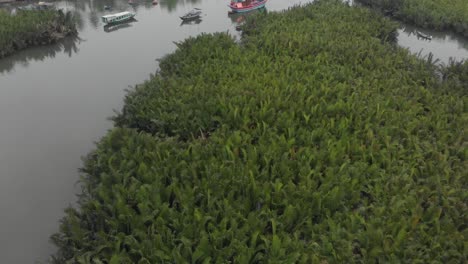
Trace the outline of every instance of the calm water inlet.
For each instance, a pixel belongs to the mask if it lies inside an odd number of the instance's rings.
[[[243,20],[242,16],[228,16],[228,0],[160,0],[158,5],[153,5],[151,0],[134,0],[135,5],[130,6],[126,0],[78,0],[55,2],[56,6],[73,12],[78,19],[79,37],[66,39],[55,45],[31,48],[0,60],[0,209],[2,213],[0,220],[0,249],[1,263],[33,263],[46,260],[55,249],[48,242],[49,236],[57,231],[64,208],[76,201],[75,193],[80,190],[77,182],[79,178],[78,169],[81,165],[81,157],[93,149],[95,141],[99,140],[113,124],[106,119],[113,115],[113,109],[120,109],[126,89],[142,82],[158,69],[157,59],[175,50],[175,42],[205,32],[209,33],[228,31],[237,37],[236,24]],[[412,52],[424,54],[432,53],[444,63],[450,57],[468,60],[468,41],[446,34],[424,31],[434,36],[432,41],[417,39],[414,28],[407,26],[399,31],[399,44]],[[131,11],[136,13],[136,22],[105,28],[100,19],[103,14]],[[282,10],[308,1],[290,0],[270,0],[266,6],[266,12]],[[195,7],[202,8],[202,18],[189,23],[182,23],[179,17]],[[113,10],[105,10],[103,6],[111,6]],[[11,10],[13,6],[4,6]]]

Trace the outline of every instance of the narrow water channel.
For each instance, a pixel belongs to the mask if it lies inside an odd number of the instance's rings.
[[[431,54],[438,60],[438,63],[447,64],[451,58],[457,60],[468,60],[468,40],[450,33],[439,32],[431,30],[418,28],[410,25],[403,24],[399,30],[398,44],[403,47],[408,49],[415,54],[419,54],[424,57],[425,57]],[[417,31],[432,37],[432,40],[428,40],[417,36]]]
[[[156,60],[176,49],[173,42],[205,32],[228,31],[238,36],[235,30],[239,16],[228,16],[228,0],[160,0],[158,5],[152,5],[151,0],[136,0],[138,4],[132,7],[124,0],[80,0],[55,2],[58,7],[73,11],[79,19],[79,37],[67,39],[56,45],[32,48],[0,60],[0,211],[0,254],[2,263],[32,263],[45,260],[54,250],[48,242],[49,236],[58,230],[58,221],[63,215],[63,209],[76,200],[78,169],[81,164],[80,157],[92,150],[94,142],[104,135],[111,125],[106,119],[113,114],[113,109],[120,109],[126,88],[142,82],[159,67]],[[450,56],[464,59],[468,58],[468,42],[452,36],[432,34],[434,38],[431,42],[418,40],[409,26],[400,31],[400,44],[414,52],[432,52],[444,62]],[[136,12],[136,22],[105,29],[100,21],[102,15],[126,10]],[[266,11],[276,11],[307,2],[303,0],[269,0]],[[202,20],[189,24],[182,24],[179,17],[195,7],[201,8],[204,14]],[[104,11],[105,5],[112,6],[113,11]]]

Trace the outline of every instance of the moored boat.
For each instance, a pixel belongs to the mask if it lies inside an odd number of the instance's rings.
[[[416,32],[416,33],[419,39],[420,38],[426,39],[428,40],[432,40],[432,36],[431,35],[427,35],[421,32],[417,31]]]
[[[50,7],[54,5],[53,3],[45,2],[38,2],[37,5],[40,6]]]
[[[261,8],[263,8],[268,0],[232,0],[229,5],[230,9],[231,7],[232,12],[238,13],[242,12],[246,12]]]
[[[201,13],[201,9],[197,8],[194,8],[194,9],[182,16],[180,18],[185,21],[196,19],[200,18],[202,11]]]
[[[126,11],[124,12],[114,14],[106,15],[101,17],[103,23],[110,24],[117,23],[133,19],[133,18],[135,15],[135,13],[131,13],[131,12]]]
[[[54,6],[54,4],[49,2],[38,2],[36,5],[36,9],[39,10],[45,10],[52,9]]]

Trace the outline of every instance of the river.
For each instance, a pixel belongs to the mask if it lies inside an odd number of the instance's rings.
[[[157,59],[175,50],[174,42],[205,32],[228,31],[237,36],[235,29],[239,16],[228,16],[227,0],[160,0],[159,5],[152,5],[151,0],[136,0],[138,4],[132,7],[124,0],[78,0],[56,2],[57,6],[74,12],[79,18],[79,38],[69,38],[55,45],[27,49],[0,60],[0,208],[0,254],[2,263],[33,263],[37,261],[45,261],[55,248],[48,243],[49,236],[58,230],[59,220],[63,215],[63,209],[74,202],[79,188],[76,184],[79,178],[78,169],[81,165],[81,157],[93,149],[94,142],[99,140],[113,124],[106,119],[113,115],[113,109],[120,109],[126,89],[147,79],[158,67]],[[468,59],[468,42],[452,35],[425,31],[435,37],[431,42],[418,39],[413,33],[416,29],[408,26],[400,30],[399,43],[413,52],[432,53],[443,62],[447,62],[450,56],[460,59]],[[105,30],[99,18],[105,14],[125,10],[136,12],[136,22]],[[179,16],[198,6],[203,10],[202,20],[191,24],[182,24]],[[266,11],[275,11],[306,2],[296,0],[269,0]],[[104,5],[113,6],[113,11],[104,11]]]

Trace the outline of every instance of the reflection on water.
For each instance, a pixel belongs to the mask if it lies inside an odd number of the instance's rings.
[[[200,4],[203,0],[159,0],[158,5],[154,5],[152,0],[133,0],[133,4],[129,4],[128,0],[68,0],[62,1],[54,2],[56,8],[71,12],[75,18],[78,31],[82,32],[87,25],[96,29],[103,27],[104,31],[108,33],[123,29],[132,27],[132,24],[126,23],[109,26],[102,26],[99,18],[104,15],[125,11],[132,11],[137,13],[142,9],[148,10],[157,8],[164,12],[169,13],[173,12],[180,6]],[[47,58],[54,58],[56,54],[62,51],[70,56],[74,53],[78,53],[78,46],[82,41],[76,37],[71,37],[51,45],[30,48],[22,51],[3,59],[0,63],[0,73],[7,73],[13,70],[16,65],[26,66],[32,61],[41,61]],[[0,9],[7,10],[8,12],[15,13],[17,9],[26,6],[31,3],[21,2],[16,3],[0,5]],[[201,23],[203,19],[197,19],[193,21],[183,21],[179,26],[190,25],[196,25]]]
[[[436,31],[402,23],[402,25],[398,31],[398,42],[399,46],[408,49],[411,53],[416,54],[422,57],[426,57],[430,56],[435,60],[443,64],[447,64],[451,58],[455,60],[455,61],[468,60],[468,39],[456,34],[452,32],[444,32]],[[358,6],[362,6],[359,1],[347,0],[350,5]],[[427,39],[418,35],[417,32],[420,32],[424,35],[433,37],[431,39]]]
[[[72,11],[73,14],[77,17],[78,29],[82,31],[85,21],[82,20],[85,19],[96,29],[99,25],[100,17],[106,14],[117,13],[117,12],[128,11],[138,12],[141,8],[148,9],[154,8],[157,6],[162,10],[171,13],[175,11],[178,6],[191,5],[201,3],[202,0],[162,0],[158,2],[158,5],[153,4],[153,0],[134,0],[130,3],[126,0],[104,0],[100,1],[86,0],[80,0],[78,1],[61,1],[57,3],[57,7]]]
[[[136,11],[141,7],[148,9],[154,7],[153,0],[134,0],[130,3],[126,0],[81,0],[77,1],[73,0],[69,1],[61,1],[60,4],[64,3],[65,6],[72,7],[72,10],[89,12],[90,16],[90,19],[95,19],[92,17],[102,15],[102,12],[107,11],[130,10],[129,9]],[[161,0],[157,2],[161,9],[170,13],[176,10],[177,6],[191,5],[198,4],[202,2],[202,0]],[[111,10],[109,10],[105,7],[110,7]]]
[[[157,6],[153,4],[152,0],[132,0],[133,4],[129,5],[128,0],[82,0],[78,1],[72,0],[57,2],[57,7],[72,11],[76,18],[79,31],[83,30],[86,23],[95,28],[100,27],[100,18],[102,15],[125,11],[131,11],[137,13],[142,9],[148,10],[157,8],[164,12],[169,13],[175,12],[178,6],[186,6],[198,4],[202,4],[202,0],[160,0]],[[399,31],[399,35],[398,42],[402,47],[407,48],[413,53],[420,54],[424,56],[431,54],[445,64],[451,58],[457,60],[468,59],[468,40],[451,34],[413,27],[405,24]],[[232,22],[239,24],[244,21],[246,16],[260,12],[267,12],[266,8],[246,13],[237,13],[228,15]],[[105,33],[131,27],[131,25],[120,25],[115,27],[110,27],[104,28]],[[201,23],[202,19],[196,19],[198,20],[181,22],[179,26],[190,25],[196,25]],[[428,40],[420,37],[415,33],[418,31],[433,36],[432,40]],[[278,3],[270,1],[267,6],[273,6]],[[5,72],[5,68],[11,68],[1,65],[0,70]],[[355,1],[350,0],[346,0],[348,4],[353,5]],[[299,0],[298,3],[291,3],[290,6],[303,3]],[[14,8],[10,5],[5,7],[14,10]],[[50,50],[58,49],[56,46]]]
[[[30,48],[14,54],[5,58],[1,60],[0,67],[0,73],[9,73],[17,64],[21,64],[23,67],[28,65],[32,61],[42,61],[46,58],[54,58],[57,54],[62,52],[70,57],[74,54],[78,53],[79,49],[78,46],[82,41],[79,37],[75,36],[71,36],[64,39],[55,44],[44,46]]]
[[[450,33],[439,32],[434,30],[424,29],[409,25],[404,25],[398,30],[399,34],[398,39],[398,44],[403,47],[409,49],[412,53],[419,54],[425,57],[431,54],[437,59],[442,63],[447,64],[451,58],[457,61],[468,59],[468,40]],[[418,31],[427,36],[432,36],[432,39],[427,39],[418,35]]]
[[[268,11],[266,7],[264,7],[262,8],[253,10],[249,12],[243,13],[232,13],[228,12],[228,16],[231,20],[234,23],[238,24],[242,24],[248,16],[250,16],[255,14],[264,13],[264,14],[268,13]]]
[[[195,18],[197,19],[187,20],[182,20],[181,24],[180,25],[180,26],[189,25],[197,25],[201,23],[202,21],[202,19],[200,18]]]
[[[137,20],[133,18],[129,20],[124,22],[115,24],[107,25],[104,26],[104,31],[109,33],[115,31],[126,28],[132,27],[132,24],[130,23],[137,22]]]

